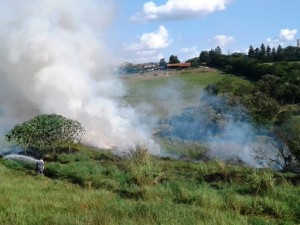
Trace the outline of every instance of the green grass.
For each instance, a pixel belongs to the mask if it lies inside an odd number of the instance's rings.
[[[182,90],[189,91],[185,89],[188,87],[202,88],[209,84],[216,83],[220,81],[225,75],[221,72],[216,70],[208,71],[198,71],[188,70],[181,72],[171,72],[166,75],[156,76],[151,75],[147,75],[139,77],[133,77],[125,80],[129,87],[130,95],[141,94],[141,92],[147,92],[147,91],[168,86],[168,85],[178,87]]]
[[[182,72],[177,76],[189,85],[197,86],[199,87],[203,87],[209,84],[216,83],[220,81],[225,76],[222,72],[215,70],[211,70],[213,71],[186,71]]]
[[[180,113],[182,109],[198,105],[204,89],[207,85],[220,82],[227,77],[231,77],[232,82],[237,81],[241,79],[228,75],[226,75],[221,72],[216,70],[209,69],[207,70],[191,70],[172,72],[163,73],[157,76],[153,76],[153,74],[143,75],[124,79],[124,82],[128,88],[128,94],[123,98],[125,102],[135,107],[145,103],[152,108],[151,114],[153,115],[162,116],[163,112],[162,104],[164,103],[165,111],[166,115],[169,116]]]
[[[53,161],[46,161],[45,176],[38,175],[29,168],[9,164],[4,160],[0,160],[0,224],[32,224],[175,224],[203,224],[207,225],[224,224],[248,225],[269,224],[300,224],[300,199],[299,176],[292,174],[275,173],[271,171],[254,169],[239,166],[227,165],[220,161],[206,163],[177,161],[166,158],[159,158],[153,157],[141,150],[131,158],[121,158],[100,150],[96,152],[92,149],[78,146],[79,150],[71,154],[64,154],[53,157]]]
[[[45,176],[38,175],[31,167],[0,159],[0,225],[55,224],[61,225],[78,224],[128,225],[147,224],[226,225],[285,225],[300,224],[300,176],[292,173],[282,173],[274,172],[264,169],[255,169],[243,166],[228,165],[221,161],[203,162],[194,162],[193,158],[201,159],[205,157],[206,147],[197,143],[171,143],[165,142],[165,148],[171,154],[181,155],[185,161],[178,161],[167,157],[159,158],[149,155],[145,149],[139,146],[130,158],[122,158],[114,155],[109,152],[80,145],[74,146],[76,151],[50,156],[45,162]],[[243,86],[251,88],[251,84],[241,79],[226,75],[214,70],[202,71],[191,70],[162,76],[152,76],[124,79],[129,88],[129,95],[123,99],[133,105],[146,102],[157,108],[157,113],[161,113],[161,97],[165,97],[165,106],[179,104],[178,109],[194,104],[198,101],[199,93],[207,84],[218,83],[220,88],[238,91],[237,87]],[[174,89],[181,94],[174,96]]]

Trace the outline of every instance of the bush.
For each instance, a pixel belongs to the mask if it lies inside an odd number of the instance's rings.
[[[162,179],[163,175],[162,168],[158,163],[158,162],[154,160],[146,148],[140,145],[136,145],[135,149],[131,150],[131,161],[129,165],[129,170],[133,177],[136,183],[141,186],[146,185],[154,185],[156,184]]]
[[[266,171],[259,173],[256,171],[255,171],[249,176],[250,180],[249,182],[250,188],[250,192],[256,194],[264,194],[271,193],[274,191],[275,187],[275,180],[272,173]]]

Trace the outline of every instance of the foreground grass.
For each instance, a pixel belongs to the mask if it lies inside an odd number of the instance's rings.
[[[293,174],[284,174],[276,173],[266,170],[257,170],[245,167],[226,165],[219,161],[207,163],[196,163],[154,158],[145,153],[138,155],[131,159],[120,158],[106,152],[96,152],[85,148],[71,154],[61,154],[46,162],[45,176],[36,175],[34,171],[16,165],[4,160],[0,162],[0,174],[1,178],[0,191],[0,224],[119,224],[203,224],[208,225],[235,224],[239,225],[244,224],[300,224],[300,198],[299,177]]]

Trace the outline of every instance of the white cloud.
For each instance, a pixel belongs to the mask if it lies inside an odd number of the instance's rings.
[[[232,0],[174,0],[168,0],[165,4],[161,5],[157,5],[152,1],[147,2],[144,4],[142,12],[138,12],[138,13],[131,17],[131,20],[136,21],[142,20],[146,21],[157,20],[164,20],[183,19],[204,16],[215,11],[220,10],[224,10],[226,7]]]
[[[159,49],[168,47],[170,43],[169,38],[168,32],[166,28],[164,26],[160,26],[157,32],[143,34],[140,39],[142,44],[149,48],[150,49]]]
[[[235,39],[233,38],[235,37],[223,35],[217,35],[213,38],[213,42],[214,46],[218,46],[222,48],[224,48],[233,43]]]
[[[128,51],[140,51],[147,50],[162,49],[167,47],[170,45],[171,41],[169,38],[168,30],[163,26],[161,25],[158,29],[157,31],[149,33],[145,33],[140,37],[138,42],[137,43],[127,44],[125,42],[125,49]]]
[[[140,63],[155,62],[159,62],[160,59],[165,57],[164,56],[164,55],[156,50],[147,50],[143,51],[137,51],[132,53],[132,52],[120,60],[123,61],[128,61],[134,63]]]
[[[127,58],[126,56],[126,61],[130,61],[134,63],[153,62],[158,62],[162,57],[163,59],[163,54],[157,50],[166,48],[170,45],[171,41],[169,37],[168,31],[165,27],[161,25],[156,31],[142,34],[138,39],[136,43],[130,43],[132,44],[125,43],[124,46],[126,52],[127,50],[128,56]]]
[[[279,36],[281,40],[286,41],[293,41],[295,38],[296,33],[297,35],[297,29],[289,30],[291,29],[281,29]]]
[[[196,48],[198,47],[193,46],[195,47],[188,48],[184,48],[180,49],[180,58],[185,59],[189,59],[194,58],[199,56],[199,52],[201,52]]]
[[[279,45],[283,46],[285,44],[277,38],[273,39],[271,38],[267,38],[266,43],[268,45],[272,48],[275,47],[275,48]]]
[[[271,48],[273,47],[277,48],[279,44],[280,45],[283,47],[283,46],[288,45],[288,42],[294,41],[297,33],[297,29],[291,29],[293,30],[287,29],[281,29],[278,37],[276,38],[267,38],[266,40],[266,44],[270,46]]]

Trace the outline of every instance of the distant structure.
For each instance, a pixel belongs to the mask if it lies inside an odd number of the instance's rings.
[[[297,47],[300,48],[300,39],[297,39]]]
[[[176,63],[170,64],[171,63],[167,64],[167,68],[170,69],[183,69],[191,67],[191,63]]]

